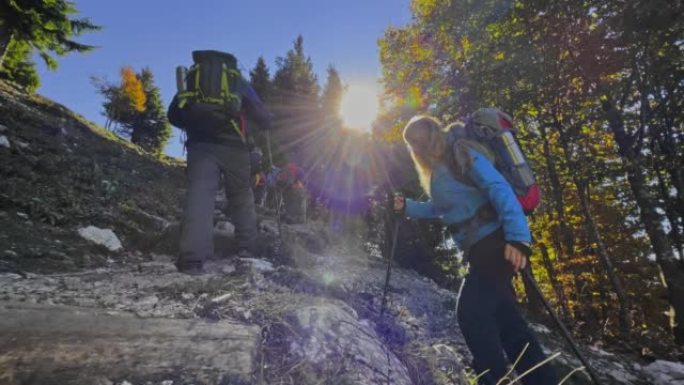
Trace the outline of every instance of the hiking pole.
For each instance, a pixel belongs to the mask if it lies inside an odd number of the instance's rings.
[[[276,213],[276,217],[278,232],[278,234],[281,244],[283,243],[282,236],[282,231],[280,216],[280,200],[278,197],[278,189],[276,183],[274,183],[275,199]],[[268,153],[271,172],[275,171],[273,160],[271,148],[270,134],[270,130],[265,130],[266,137],[267,151]]]
[[[389,210],[392,210],[388,216],[390,218],[394,218],[395,223],[393,228],[392,241],[390,251],[388,258],[387,268],[380,311],[380,318],[382,318],[385,310],[391,275],[392,261],[393,261],[397,243],[400,221],[399,215],[393,215],[393,196],[390,195],[390,205]]]
[[[574,353],[582,363],[593,382],[597,385],[602,385],[596,373],[592,368],[587,360],[581,352],[580,352],[578,347],[572,336],[553,309],[548,301],[547,301],[532,275],[530,269],[529,263],[526,268],[522,272],[523,279],[526,279],[538,296],[563,336],[569,344]]]
[[[380,312],[380,318],[382,318],[385,309],[390,280],[391,274],[392,263],[398,237],[399,224],[399,220],[395,218],[395,222],[393,230],[393,236],[391,249],[387,265],[387,268],[383,293]]]

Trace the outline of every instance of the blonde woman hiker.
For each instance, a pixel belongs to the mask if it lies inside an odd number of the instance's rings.
[[[470,267],[459,297],[457,313],[459,325],[474,359],[473,366],[479,377],[479,385],[493,385],[508,373],[508,367],[526,349],[515,369],[519,374],[545,359],[544,353],[518,309],[511,281],[513,276],[525,268],[530,251],[531,236],[527,220],[512,188],[503,175],[499,173],[487,156],[473,147],[466,149],[466,156],[455,156],[446,131],[442,130],[440,121],[428,116],[416,116],[408,123],[403,133],[424,190],[430,199],[424,202],[395,197],[394,208],[411,218],[439,218],[447,227],[453,239],[464,251]],[[524,385],[552,385],[558,383],[556,374],[550,366],[544,365],[521,379]]]

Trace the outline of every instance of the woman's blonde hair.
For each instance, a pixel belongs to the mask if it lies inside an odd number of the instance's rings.
[[[430,185],[432,173],[434,169],[437,165],[442,164],[447,147],[447,139],[446,134],[442,129],[442,125],[440,121],[433,117],[425,115],[419,115],[412,118],[407,124],[404,129],[403,134],[404,141],[408,144],[411,156],[414,162],[420,180],[420,184],[429,197],[431,197]]]

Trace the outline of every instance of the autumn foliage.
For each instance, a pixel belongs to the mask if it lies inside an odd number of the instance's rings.
[[[146,98],[142,82],[131,67],[123,67],[120,72],[121,78],[121,90],[123,95],[128,101],[130,105],[135,111],[142,112],[145,110]]]
[[[399,141],[401,128],[414,113],[430,113],[447,122],[461,119],[479,107],[496,106],[513,115],[520,130],[518,137],[534,168],[545,198],[542,206],[530,220],[537,245],[533,259],[534,273],[545,293],[571,328],[590,339],[611,339],[619,336],[621,342],[648,336],[662,348],[668,343],[684,344],[684,223],[682,212],[684,197],[682,119],[684,87],[680,63],[683,57],[681,20],[667,15],[682,14],[682,4],[663,1],[636,1],[625,3],[611,0],[530,2],[512,1],[412,0],[413,20],[408,26],[388,28],[379,43],[385,89],[385,109],[374,130],[375,137]],[[533,296],[527,296],[528,305],[533,309]]]

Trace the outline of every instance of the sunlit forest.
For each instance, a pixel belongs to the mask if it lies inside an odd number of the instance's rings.
[[[376,124],[375,137],[397,142],[404,121],[417,111],[428,111],[448,121],[461,118],[477,107],[496,105],[514,116],[521,130],[520,139],[542,185],[544,199],[542,209],[531,218],[537,248],[533,258],[535,276],[563,316],[586,338],[620,341],[649,354],[653,341],[684,342],[684,279],[682,211],[684,205],[682,124],[683,60],[681,3],[662,1],[556,1],[550,2],[480,1],[413,1],[414,20],[408,27],[388,29],[380,42],[386,109]],[[531,296],[527,304],[531,313],[542,312]]]

